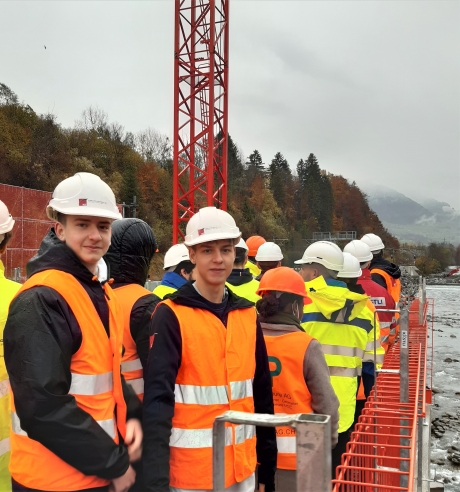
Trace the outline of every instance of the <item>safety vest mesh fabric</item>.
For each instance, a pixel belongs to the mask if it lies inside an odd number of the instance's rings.
[[[385,271],[376,267],[371,270],[371,274],[376,274],[380,275],[385,279],[387,290],[396,303],[398,303],[400,299],[401,289],[401,284],[400,279],[395,279]]]
[[[305,354],[312,339],[308,334],[299,332],[276,336],[264,336],[268,355],[271,375],[275,414],[287,414],[312,413],[311,394],[305,382],[303,369]],[[287,426],[276,427],[276,435],[278,451],[277,468],[287,470],[296,470],[296,433],[294,428]]]
[[[229,289],[233,292],[240,297],[244,298],[254,303],[255,303],[261,298],[255,293],[259,286],[259,282],[254,279],[242,285],[233,285],[228,282],[226,284]]]
[[[361,375],[363,358],[366,350],[370,332],[373,328],[373,318],[369,309],[365,309],[368,298],[358,294],[350,293],[347,289],[336,287],[323,286],[324,281],[316,279],[306,284],[312,303],[304,305],[304,313],[301,325],[308,334],[320,342],[329,370],[331,378],[331,383],[339,400],[339,433],[344,432],[350,428],[353,423],[356,404],[357,382],[357,376]],[[322,310],[328,305],[337,305],[337,299],[341,299],[342,307],[326,316],[317,306],[321,306]],[[314,282],[322,288],[316,292],[310,291],[309,287]],[[348,300],[344,295],[350,296]],[[338,291],[338,296],[334,294]]]
[[[21,286],[20,284],[9,280],[4,277],[4,266],[0,259],[0,362],[0,492],[11,492],[11,477],[8,469],[8,465],[10,460],[10,423],[11,425],[10,410],[9,382],[4,359],[3,332],[7,317],[10,303]]]
[[[214,420],[228,410],[254,413],[253,390],[252,384],[255,372],[256,314],[254,307],[229,311],[226,329],[218,318],[209,311],[178,305],[169,299],[162,302],[171,308],[178,319],[182,341],[181,363],[175,383],[175,404],[170,443],[170,486],[182,489],[212,490],[212,433]],[[225,486],[228,487],[247,478],[254,472],[256,464],[256,439],[254,426],[229,424],[226,429],[225,444]]]
[[[70,274],[55,270],[46,270],[32,276],[22,287],[18,294],[36,286],[44,286],[52,288],[62,296],[74,314],[82,333],[81,346],[71,359],[70,370],[72,378],[69,393],[75,398],[77,406],[87,413],[118,443],[117,428],[124,437],[126,420],[126,405],[123,397],[120,370],[122,346],[122,313],[114,292],[106,282],[103,286],[109,308],[110,339],[91,300],[77,280]],[[35,489],[51,491],[70,491],[93,488],[108,485],[110,481],[94,476],[85,475],[65,462],[40,443],[30,438],[22,428],[14,407],[12,398],[12,409],[11,456],[10,470],[14,479],[23,486]]]
[[[175,288],[159,284],[154,290],[153,293],[161,299],[165,299],[163,298],[168,294],[176,292],[177,289]]]
[[[249,261],[245,264],[244,268],[248,268],[253,276],[254,277],[256,277],[260,275],[261,271],[256,264],[251,261],[247,260]]]
[[[152,295],[152,293],[143,287],[137,284],[130,284],[114,289],[123,310],[123,345],[125,350],[121,362],[121,371],[126,381],[133,389],[142,402],[144,390],[143,367],[138,355],[136,344],[132,337],[130,327],[131,314],[134,304],[142,297],[148,295]]]

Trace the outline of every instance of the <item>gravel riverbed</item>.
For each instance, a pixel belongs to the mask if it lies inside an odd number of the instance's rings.
[[[434,336],[433,395],[431,448],[432,476],[435,475],[435,480],[444,483],[446,492],[460,492],[460,285],[427,285],[427,299],[434,299],[434,316],[429,312],[429,321],[433,320]]]

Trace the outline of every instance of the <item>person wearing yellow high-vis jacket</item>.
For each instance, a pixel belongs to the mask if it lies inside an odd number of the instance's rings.
[[[236,255],[232,271],[227,279],[226,286],[237,295],[255,303],[260,299],[260,296],[256,294],[256,291],[259,287],[259,281],[255,280],[249,269],[245,267],[248,260],[248,248],[245,241],[241,238],[236,247]]]
[[[344,254],[334,243],[319,241],[309,246],[301,259],[295,263],[302,265],[300,273],[306,283],[306,289],[311,302],[304,305],[304,313],[301,325],[306,332],[321,343],[331,378],[331,382],[340,403],[339,412],[339,432],[338,443],[332,452],[333,476],[348,442],[354,420],[358,379],[361,375],[363,360],[367,360],[366,352],[370,349],[369,343],[373,327],[373,315],[368,306],[369,297],[352,292],[346,288],[346,284],[336,279],[338,273],[344,268]]]
[[[195,266],[190,260],[187,247],[183,244],[175,244],[166,252],[164,260],[164,267],[165,273],[159,285],[154,289],[153,294],[162,299],[167,295],[175,292],[189,281],[193,281],[193,270]]]
[[[8,383],[8,376],[4,360],[3,339],[3,332],[8,313],[9,305],[21,286],[20,284],[7,279],[4,274],[4,265],[0,259],[0,368],[0,490],[3,492],[11,492],[11,477],[8,470],[8,466],[10,457],[10,441],[9,437],[10,429],[10,401]],[[12,230],[15,222],[4,203],[0,200],[0,254],[4,253],[8,243],[12,236]]]

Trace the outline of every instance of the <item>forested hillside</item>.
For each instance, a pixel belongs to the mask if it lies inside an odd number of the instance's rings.
[[[0,155],[1,183],[51,191],[64,178],[80,171],[96,173],[111,185],[119,202],[130,203],[135,195],[139,206],[138,215],[151,225],[158,239],[161,251],[165,251],[171,244],[172,230],[172,150],[169,138],[150,128],[135,134],[125,130],[121,124],[109,121],[107,114],[101,109],[92,107],[85,110],[72,128],[63,128],[52,114],[37,114],[27,103],[22,103],[11,89],[0,83]],[[387,247],[398,248],[399,242],[385,230],[376,214],[369,208],[366,197],[354,183],[349,183],[345,177],[333,175],[321,169],[316,155],[307,152],[295,165],[288,163],[281,152],[265,161],[259,151],[255,150],[246,158],[229,136],[228,163],[228,207],[243,232],[243,238],[258,233],[268,239],[286,239],[283,248],[288,254],[288,261],[298,258],[304,250],[314,231],[357,231],[358,237],[368,231],[381,235]]]

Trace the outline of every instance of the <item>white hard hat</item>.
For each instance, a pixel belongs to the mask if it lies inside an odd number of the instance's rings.
[[[344,253],[349,253],[353,255],[361,263],[372,260],[373,256],[368,244],[361,240],[353,240],[346,245],[343,249]]]
[[[210,241],[215,241],[225,239],[240,239],[241,233],[232,216],[228,213],[214,207],[206,207],[199,210],[188,222],[186,228],[186,234],[184,243],[187,247]]]
[[[255,261],[280,261],[284,258],[281,250],[279,246],[273,242],[266,242],[260,246],[255,257]]]
[[[171,267],[176,266],[183,261],[190,260],[188,248],[182,242],[181,244],[177,244],[168,249],[165,255],[164,260],[164,268],[165,270]]]
[[[122,217],[117,207],[114,194],[109,186],[98,176],[90,173],[80,172],[60,182],[55,189],[46,210],[47,216],[52,220],[57,220],[57,212],[67,215],[78,215],[99,217],[111,219],[121,219]]]
[[[10,232],[13,228],[15,222],[12,217],[8,210],[7,206],[1,201],[0,202],[0,235],[4,235],[5,233]]]
[[[243,238],[241,238],[236,246],[238,248],[245,249],[247,252],[249,249],[246,243]]]
[[[305,264],[316,263],[321,264],[329,270],[339,272],[343,267],[343,253],[337,245],[331,242],[325,241],[317,241],[310,245],[305,251],[301,259],[294,262],[296,264]]]
[[[361,241],[365,242],[369,247],[371,252],[374,253],[374,252],[378,252],[384,249],[385,247],[380,237],[372,233],[371,233],[364,235],[361,239]]]
[[[362,275],[362,271],[360,267],[360,264],[357,258],[350,253],[344,252],[343,255],[344,259],[343,268],[338,273],[337,277],[344,278],[358,278]]]

